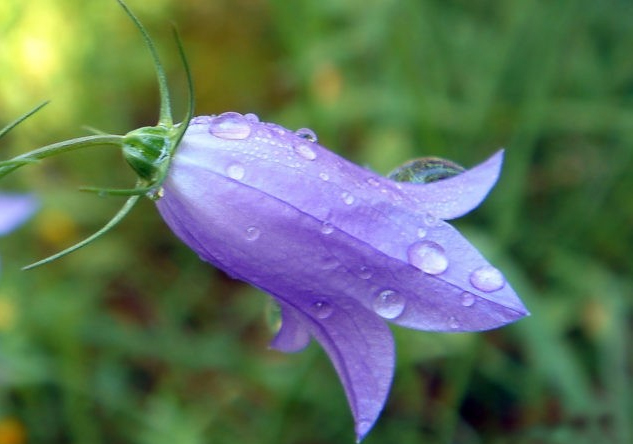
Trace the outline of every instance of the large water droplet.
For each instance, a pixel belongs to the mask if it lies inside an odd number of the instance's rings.
[[[401,315],[404,310],[406,302],[403,296],[392,290],[386,290],[378,294],[373,301],[372,306],[373,310],[380,316],[386,319],[394,319]]]
[[[252,226],[251,226],[246,229],[246,236],[245,236],[247,240],[252,241],[257,240],[260,236],[261,232],[259,228]]]
[[[443,248],[437,243],[430,241],[421,241],[413,244],[407,249],[408,259],[411,264],[428,274],[437,275],[445,271],[448,267],[448,259]]]
[[[229,177],[236,180],[240,180],[244,177],[245,173],[245,169],[243,165],[239,163],[232,163],[227,167],[226,172]]]
[[[318,301],[311,305],[311,309],[313,313],[317,318],[322,319],[326,319],[332,315],[334,309],[331,304],[325,301]]]
[[[307,160],[315,160],[317,156],[316,152],[308,145],[304,143],[300,143],[294,146],[294,148],[295,152],[302,157]]]
[[[466,307],[470,307],[473,306],[476,300],[476,296],[473,294],[469,292],[463,292],[460,297],[462,306]]]
[[[251,132],[251,127],[249,122],[245,117],[238,113],[234,112],[227,112],[213,119],[209,124],[209,132],[214,136],[226,139],[237,140],[247,138]]]
[[[354,196],[350,193],[346,191],[341,194],[341,197],[346,205],[351,205],[353,204],[355,200]]]
[[[424,157],[407,162],[388,174],[388,178],[400,182],[425,183],[430,183],[445,179],[459,174],[465,171],[463,167],[451,161],[436,157]]]
[[[305,139],[311,142],[315,142],[318,140],[317,137],[316,133],[312,130],[308,128],[301,128],[295,131],[295,135],[303,139]]]
[[[505,278],[499,270],[489,265],[480,267],[473,271],[470,276],[470,281],[473,286],[478,289],[485,292],[492,292],[501,289],[505,284]]]
[[[325,221],[324,223],[323,221],[321,228],[321,232],[324,234],[330,234],[334,231],[334,227],[332,223]]]

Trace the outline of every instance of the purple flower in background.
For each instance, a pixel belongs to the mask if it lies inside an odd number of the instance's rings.
[[[475,168],[450,178],[427,184],[401,183],[390,180],[345,160],[317,144],[315,135],[309,130],[291,132],[275,124],[263,123],[251,114],[226,113],[216,117],[198,117],[192,120],[171,162],[157,207],[168,225],[200,257],[231,275],[269,292],[281,306],[282,325],[271,346],[286,353],[303,349],[312,336],[324,347],[342,381],[355,420],[357,439],[362,439],[377,419],[389,391],[394,368],[394,343],[385,321],[414,329],[450,332],[478,331],[498,327],[526,316],[528,312],[499,270],[490,265],[472,245],[444,220],[458,217],[478,206],[498,179],[502,161],[502,151]]]
[[[0,236],[6,235],[23,223],[34,213],[38,206],[38,202],[36,198],[30,195],[14,194],[0,193]]]

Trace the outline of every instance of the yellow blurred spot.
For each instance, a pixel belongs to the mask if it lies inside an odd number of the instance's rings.
[[[12,301],[4,297],[0,297],[0,331],[9,330],[14,324],[16,316],[16,307]]]
[[[26,431],[22,423],[14,418],[5,418],[0,421],[0,444],[21,444],[26,443]]]
[[[326,62],[319,66],[315,71],[313,75],[311,85],[313,93],[318,100],[325,105],[333,105],[340,98],[343,81],[340,71],[335,65],[329,62]]]
[[[23,62],[25,74],[42,79],[49,77],[51,72],[57,67],[58,55],[58,51],[53,46],[48,37],[28,37],[22,41],[20,51]]]
[[[586,302],[583,308],[583,314],[582,318],[584,327],[590,337],[598,336],[607,328],[611,321],[611,315],[603,302],[593,299]]]
[[[77,226],[74,220],[65,212],[59,210],[51,209],[43,211],[37,219],[36,231],[43,242],[57,249],[68,246],[68,244],[76,239],[77,235]]]

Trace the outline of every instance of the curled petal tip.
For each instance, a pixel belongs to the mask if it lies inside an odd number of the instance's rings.
[[[403,189],[417,204],[419,212],[431,214],[437,218],[446,220],[460,217],[477,207],[485,198],[498,180],[503,162],[504,151],[502,148],[484,162],[460,174],[440,181],[424,184],[400,183]]]

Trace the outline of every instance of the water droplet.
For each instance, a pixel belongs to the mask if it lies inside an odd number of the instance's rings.
[[[164,196],[164,189],[161,187],[157,187],[147,192],[146,195],[149,199],[153,201],[157,201],[158,200]]]
[[[343,192],[341,195],[341,197],[343,200],[345,204],[350,205],[354,203],[355,199],[353,195],[351,193],[347,192]]]
[[[334,231],[334,227],[332,223],[325,221],[324,223],[323,221],[321,228],[321,232],[324,234],[330,234]]]
[[[329,175],[326,173],[323,172],[319,174],[319,177],[324,181],[328,181],[329,179]]]
[[[331,316],[334,310],[331,304],[325,301],[318,301],[313,304],[311,308],[315,316],[320,319],[326,319]]]
[[[359,269],[358,276],[360,278],[366,280],[371,278],[373,274],[373,272],[369,268],[365,266],[361,266]]]
[[[376,179],[372,177],[370,177],[366,180],[368,184],[374,187],[379,187],[380,185],[379,181]]]
[[[318,140],[317,137],[316,133],[312,130],[308,128],[302,128],[295,131],[295,135],[303,139],[305,139],[311,142],[315,142]]]
[[[258,116],[256,114],[252,113],[248,113],[244,115],[244,118],[250,122],[255,123],[261,122]]]
[[[373,301],[372,306],[373,310],[380,316],[386,319],[394,319],[401,315],[404,310],[406,301],[400,294],[392,290],[386,290],[378,294]]]
[[[449,178],[462,173],[466,170],[459,165],[451,161],[436,157],[424,157],[407,162],[389,173],[387,177],[395,181],[401,182],[422,183],[430,183]]]
[[[427,226],[432,227],[436,226],[439,224],[439,220],[437,217],[430,213],[426,213],[423,218],[424,222]]]
[[[296,153],[302,157],[307,160],[315,160],[317,156],[316,152],[308,145],[304,143],[301,143],[294,146],[294,151],[295,149]]]
[[[232,163],[227,167],[226,172],[229,177],[236,180],[240,180],[244,177],[245,173],[245,169],[243,165],[239,163]]]
[[[473,286],[478,289],[485,292],[492,292],[501,289],[505,284],[505,278],[499,270],[489,265],[480,267],[473,271],[470,276],[470,281]]]
[[[250,123],[245,117],[238,113],[234,112],[227,112],[213,119],[209,124],[209,132],[213,135],[225,139],[237,140],[246,138],[250,135],[251,129]]]
[[[257,227],[251,226],[246,229],[246,239],[250,241],[252,241],[256,240],[260,237],[261,231]]]
[[[458,329],[460,328],[460,324],[458,320],[455,317],[451,316],[448,321],[450,329]]]
[[[423,228],[418,228],[417,230],[417,234],[418,238],[424,238],[427,234],[427,230]]]
[[[445,271],[448,267],[448,259],[443,248],[437,243],[429,241],[421,241],[413,244],[407,249],[408,259],[411,264],[428,274],[437,275]]]
[[[461,297],[461,302],[462,306],[466,307],[470,307],[473,306],[476,300],[476,296],[473,294],[469,292],[463,292],[460,297]]]

